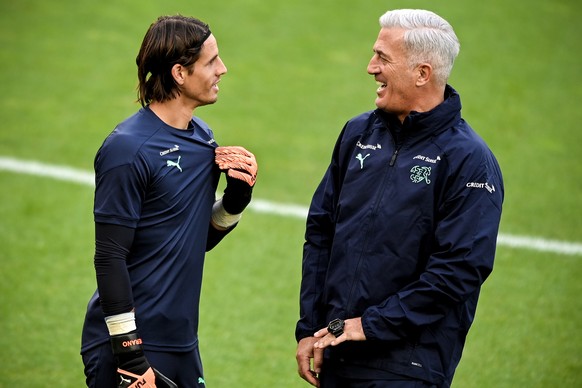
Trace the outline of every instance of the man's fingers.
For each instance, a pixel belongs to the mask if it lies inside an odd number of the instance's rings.
[[[251,186],[253,186],[256,179],[258,166],[254,155],[242,147],[236,146],[231,146],[229,147],[217,147],[215,150],[215,162],[221,170],[228,171],[229,176],[238,179],[240,179],[246,182]],[[250,179],[239,174],[246,172],[250,177]],[[234,170],[238,170],[238,172],[230,172]]]
[[[323,354],[324,354],[323,350],[315,349],[314,348],[313,367],[314,372],[318,374],[321,373],[321,369],[323,362]]]
[[[215,155],[219,156],[238,155],[243,155],[245,156],[254,158],[254,156],[251,152],[240,146],[220,146],[215,149]]]
[[[308,382],[312,385],[318,387],[319,385],[319,380],[317,377],[317,373],[310,369],[309,365],[309,361],[307,361],[307,364],[301,364],[298,371],[301,378]]]
[[[302,354],[298,352],[296,356],[298,367],[298,373],[300,377],[309,382],[313,384],[312,380],[315,379],[314,372],[310,368],[310,357]]]
[[[218,165],[221,170],[236,169],[249,171],[250,172],[256,170],[256,166],[252,163],[244,160],[236,159],[234,160],[226,160],[228,161],[220,160],[216,160],[216,164]]]
[[[256,171],[257,165],[256,158],[251,154],[250,156],[238,154],[221,155],[217,154],[215,156],[215,163],[218,164],[221,169],[236,168],[233,166],[244,166],[249,169],[255,169]]]
[[[317,340],[312,337],[306,337],[299,341],[297,349],[296,358],[298,366],[298,372],[301,378],[308,382],[312,385],[316,387],[320,386],[319,380],[316,372],[311,367],[311,360],[314,356],[314,352],[313,343]]]
[[[319,338],[321,338],[325,336],[329,333],[327,329],[328,328],[323,328],[314,333],[314,337]]]
[[[250,163],[256,159],[253,154],[222,154],[216,153],[214,158],[218,161],[225,161],[225,162],[237,160],[243,161],[247,161]]]

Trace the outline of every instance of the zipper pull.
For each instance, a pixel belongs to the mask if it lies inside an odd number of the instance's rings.
[[[394,152],[391,158],[389,165],[391,167],[393,167],[395,163],[399,150],[397,147]]]

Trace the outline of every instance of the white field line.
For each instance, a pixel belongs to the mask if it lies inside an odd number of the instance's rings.
[[[94,186],[94,173],[72,168],[65,166],[49,165],[35,161],[23,160],[7,157],[0,156],[0,170],[9,171],[22,174],[27,174]],[[582,243],[551,240],[533,236],[523,236],[511,235],[500,233],[498,237],[498,244],[504,246],[520,249],[524,249],[568,255],[582,255]],[[273,214],[288,217],[296,218],[305,220],[308,212],[308,208],[300,205],[277,203],[261,199],[253,199],[248,209],[261,213]]]

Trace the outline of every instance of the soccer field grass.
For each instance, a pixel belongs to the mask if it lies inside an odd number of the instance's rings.
[[[365,70],[378,29],[377,17],[389,8],[428,7],[451,21],[461,41],[461,51],[450,82],[461,94],[464,118],[483,136],[498,157],[507,183],[501,235],[582,244],[582,133],[581,86],[576,77],[582,55],[582,28],[577,19],[582,7],[578,1],[390,1],[247,1],[97,2],[64,0],[58,2],[0,1],[0,158],[13,158],[23,169],[29,161],[68,167],[90,174],[95,151],[115,124],[137,110],[135,56],[146,28],[158,15],[179,13],[196,16],[210,24],[229,72],[222,81],[218,103],[195,112],[212,126],[220,145],[242,144],[256,154],[260,166],[255,198],[271,204],[293,204],[305,209],[328,163],[336,137],[347,119],[373,107],[376,85]],[[82,387],[84,380],[79,352],[80,332],[86,304],[95,287],[93,264],[92,185],[19,172],[0,168],[0,387]],[[238,229],[207,256],[202,295],[200,341],[207,387],[308,387],[296,374],[294,328],[297,317],[304,220],[300,215],[261,211],[257,205],[246,212]],[[577,387],[582,378],[582,301],[582,255],[559,253],[559,249],[539,250],[533,244],[514,247],[500,243],[492,276],[485,282],[477,314],[453,387]]]

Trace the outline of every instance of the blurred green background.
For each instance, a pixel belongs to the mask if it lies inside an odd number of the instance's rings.
[[[146,29],[159,15],[180,13],[197,17],[210,24],[229,72],[222,80],[219,103],[194,112],[210,124],[220,145],[243,145],[256,154],[260,167],[254,198],[272,203],[295,204],[304,210],[327,165],[336,137],[347,119],[374,107],[376,83],[365,71],[379,29],[378,16],[392,8],[429,8],[451,21],[463,45],[450,82],[461,94],[464,118],[484,137],[500,161],[507,187],[501,230],[502,236],[527,236],[533,245],[513,248],[504,243],[499,245],[494,272],[484,287],[475,321],[453,387],[577,387],[582,379],[582,338],[578,329],[582,321],[582,254],[582,177],[581,84],[577,77],[582,56],[581,2],[573,0],[541,1],[364,1],[332,0],[283,2],[277,1],[111,1],[63,0],[56,2],[0,0],[0,161],[10,157],[26,167],[28,160],[72,168],[91,174],[94,154],[114,125],[137,110],[135,57]],[[86,304],[95,287],[93,264],[92,186],[15,172],[0,166],[0,387],[82,387],[84,380],[79,350],[81,327]],[[248,210],[236,232],[208,255],[202,296],[200,342],[208,387],[308,387],[296,374],[294,328],[298,313],[298,294],[304,226],[304,218],[261,212],[257,206]],[[543,240],[572,242],[577,255],[537,249],[533,242]]]

